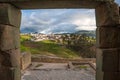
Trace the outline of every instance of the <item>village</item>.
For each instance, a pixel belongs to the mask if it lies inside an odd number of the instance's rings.
[[[64,34],[46,34],[34,32],[35,33],[22,33],[19,35],[28,35],[32,37],[30,40],[36,42],[46,40],[62,40],[62,35]],[[69,32],[68,34],[65,35],[70,36]]]

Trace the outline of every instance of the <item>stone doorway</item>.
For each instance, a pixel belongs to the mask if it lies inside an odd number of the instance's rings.
[[[70,0],[59,0],[61,1],[55,0],[21,0],[23,1],[17,0],[11,0],[13,1],[5,0],[0,0],[0,78],[3,80],[21,80],[20,67],[20,54],[19,47],[20,49],[19,32],[19,28],[21,20],[21,14],[20,10],[23,9],[37,9],[44,8],[42,9],[49,8],[85,8],[92,9],[90,8],[96,9],[96,13],[97,35],[97,59],[97,71],[96,80],[119,80],[120,78],[120,61],[119,63],[120,54],[119,56],[120,50],[119,51],[120,43],[120,11],[119,7],[114,1],[114,0],[74,0],[76,1]]]

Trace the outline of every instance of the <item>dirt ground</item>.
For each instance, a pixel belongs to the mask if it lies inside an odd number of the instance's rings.
[[[92,68],[88,67],[89,68],[75,69],[68,69],[67,66],[69,64],[65,63],[33,63],[33,64],[29,69],[25,71],[24,75],[22,76],[22,80],[95,80],[95,74]]]

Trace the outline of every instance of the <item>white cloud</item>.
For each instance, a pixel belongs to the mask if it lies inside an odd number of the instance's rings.
[[[21,30],[24,30],[29,28],[30,30],[33,29],[34,31],[46,33],[59,32],[74,32],[76,30],[94,30],[96,28],[95,19],[95,14],[94,10],[88,10],[72,9],[51,9],[53,10],[47,9],[49,10],[42,10],[34,11],[30,13],[26,13],[30,15],[23,15],[25,14],[23,11],[22,24]]]

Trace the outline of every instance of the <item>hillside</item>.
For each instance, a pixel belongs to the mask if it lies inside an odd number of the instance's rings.
[[[94,37],[95,39],[96,35],[96,31],[94,30],[81,30],[77,31],[73,33],[59,33],[63,35],[69,34],[73,34],[84,35],[91,37]]]
[[[85,30],[81,30],[74,33],[77,34],[84,34],[88,36],[95,37],[96,37],[96,34],[94,30],[90,31]]]
[[[64,46],[62,46],[53,41],[49,40],[47,40],[36,42],[29,41],[30,36],[21,36],[21,52],[28,51],[32,53],[33,55],[36,54],[44,55],[53,56],[65,58],[78,58],[79,57],[76,52],[70,49],[69,49]]]

